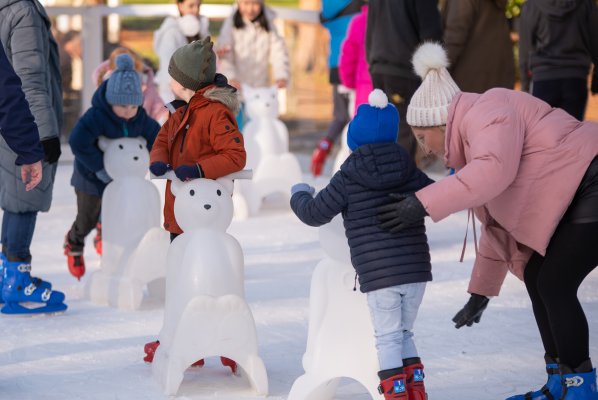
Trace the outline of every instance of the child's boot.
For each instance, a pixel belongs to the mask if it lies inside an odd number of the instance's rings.
[[[222,365],[225,366],[229,367],[231,370],[232,374],[236,374],[237,372],[238,367],[237,363],[233,360],[225,357],[220,357]]]
[[[83,251],[84,247],[80,245],[73,244],[69,239],[69,233],[65,236],[64,245],[64,253],[67,257],[67,263],[69,272],[75,277],[79,280],[85,273],[85,264],[83,256]]]
[[[546,367],[546,371],[548,375],[547,383],[541,388],[535,391],[531,391],[525,394],[517,395],[509,397],[507,400],[556,400],[560,399],[563,390],[561,380],[558,363],[557,359],[545,355]]]
[[[30,276],[31,264],[20,261],[6,261],[2,263],[4,267],[2,293],[5,304],[0,311],[5,314],[32,314],[49,313],[65,311],[68,307],[63,302],[65,297],[63,293],[39,286],[39,280],[36,280]],[[22,303],[34,304],[34,307],[25,307]]]
[[[155,353],[160,344],[159,340],[157,340],[145,344],[144,347],[145,356],[144,357],[144,361],[148,363],[152,363],[155,355]],[[192,364],[192,367],[200,367],[204,365],[204,361],[205,360],[201,359]]]
[[[2,292],[3,283],[4,275],[4,264],[9,261],[3,250],[0,254],[0,304],[4,303]],[[42,289],[51,289],[51,283],[44,281],[39,278],[35,277],[31,277],[32,282],[38,287]]]
[[[404,359],[403,364],[404,372],[406,376],[407,390],[410,400],[427,400],[427,395],[425,391],[423,365],[419,357],[414,357],[412,358]]]
[[[409,398],[406,386],[406,376],[402,367],[398,368],[384,370],[377,372],[380,379],[380,384],[378,388],[379,393],[383,395],[385,400],[409,400]]]
[[[101,222],[98,222],[96,226],[96,234],[94,238],[94,245],[96,252],[98,255],[102,255],[102,226]]]
[[[588,359],[579,366],[573,369],[566,365],[560,364],[561,377],[563,386],[563,392],[560,400],[598,400],[598,392],[596,378],[596,369],[592,368],[591,361]]]

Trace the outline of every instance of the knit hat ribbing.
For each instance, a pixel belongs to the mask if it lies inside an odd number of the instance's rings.
[[[140,74],[135,70],[133,60],[129,54],[120,54],[116,59],[116,69],[113,71],[108,79],[105,97],[107,101],[110,105],[135,105],[139,106],[143,104],[143,95]]]
[[[170,76],[185,88],[196,91],[213,83],[216,72],[216,55],[213,50],[213,44],[209,36],[203,39],[194,41],[177,49],[170,59],[168,70]]]
[[[449,62],[445,51],[439,43],[428,42],[421,45],[414,54],[412,61],[415,71],[422,79],[422,83],[411,98],[406,117],[408,125],[416,127],[430,127],[446,125],[448,114],[448,109],[453,97],[461,91],[450,75],[447,69]]]
[[[347,143],[350,149],[354,151],[360,146],[367,144],[380,143],[393,143],[397,140],[399,121],[399,115],[397,110],[394,105],[388,102],[388,98],[382,90],[378,89],[374,89],[368,97],[368,103],[360,105],[352,121],[350,122],[347,134]]]

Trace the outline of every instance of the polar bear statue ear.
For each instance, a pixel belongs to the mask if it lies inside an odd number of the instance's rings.
[[[245,170],[241,170],[230,174],[216,179],[216,181],[222,185],[229,193],[232,197],[234,186],[233,181],[236,179],[246,179],[250,180],[253,176],[253,171],[249,169]]]
[[[232,196],[234,188],[234,184],[232,179],[226,176],[225,177],[217,178],[216,181],[217,182],[227,191],[230,196]]]
[[[137,139],[143,146],[147,146],[147,141],[144,137],[140,136],[138,136],[134,138]]]
[[[108,148],[113,139],[110,139],[104,136],[99,136],[98,141],[98,146],[104,153]]]
[[[181,181],[177,178],[171,180],[171,184],[170,188],[171,192],[176,198],[178,194],[179,194],[182,189],[184,185],[184,182]]]

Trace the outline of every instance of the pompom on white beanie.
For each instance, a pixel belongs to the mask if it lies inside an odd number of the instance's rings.
[[[415,52],[412,59],[414,70],[422,79],[422,83],[412,97],[408,106],[406,118],[409,125],[416,127],[432,127],[446,125],[448,113],[448,109],[453,97],[461,91],[450,75],[447,69],[449,64],[446,52],[439,43],[429,42],[421,45]]]

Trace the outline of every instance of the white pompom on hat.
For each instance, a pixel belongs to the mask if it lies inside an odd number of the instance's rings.
[[[439,43],[429,42],[421,45],[414,54],[412,61],[415,71],[422,79],[422,83],[411,98],[406,117],[408,125],[416,127],[432,127],[446,125],[448,114],[448,109],[454,96],[461,91],[450,75],[447,69],[449,64],[446,52]]]

